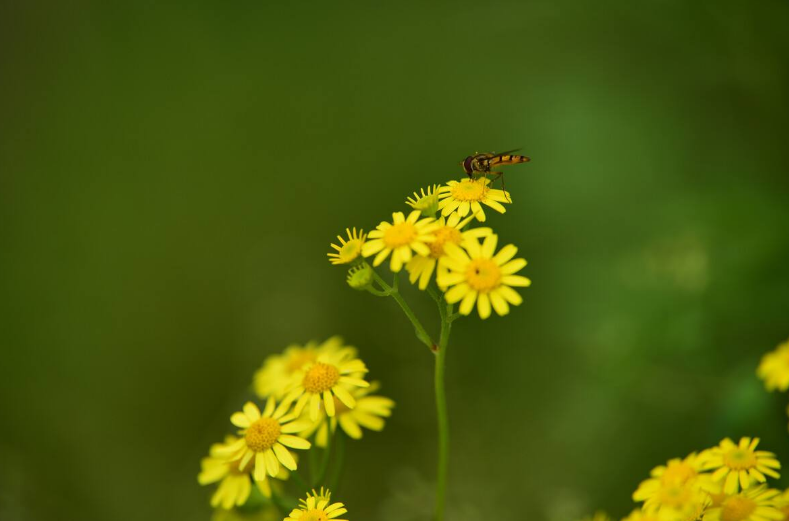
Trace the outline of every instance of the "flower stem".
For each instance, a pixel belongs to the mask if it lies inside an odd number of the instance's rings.
[[[427,346],[431,351],[435,349],[436,345],[410,307],[399,292],[397,288],[397,275],[395,275],[394,285],[390,286],[379,276],[377,272],[373,271],[374,279],[383,289],[387,293],[397,302],[414,327],[417,338]]]
[[[441,314],[441,329],[438,347],[435,351],[435,366],[434,381],[438,428],[438,458],[435,515],[435,521],[443,521],[445,508],[449,449],[449,425],[445,386],[445,371],[446,353],[450,335],[452,322],[450,318],[453,314],[453,305],[441,301],[437,303]]]

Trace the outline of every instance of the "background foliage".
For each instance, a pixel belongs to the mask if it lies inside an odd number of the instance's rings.
[[[506,214],[489,219],[505,241],[519,245],[534,285],[524,292],[525,302],[508,317],[457,322],[449,359],[449,395],[453,429],[449,519],[566,520],[600,507],[622,516],[631,508],[630,494],[656,463],[716,444],[722,436],[757,435],[783,459],[789,456],[784,396],[765,394],[753,373],[761,354],[788,337],[789,163],[786,152],[789,99],[788,4],[777,1],[528,2],[271,5],[265,2],[100,4],[19,2],[0,5],[0,261],[2,353],[0,384],[0,519],[209,519],[208,490],[197,486],[198,458],[229,429],[228,417],[249,394],[250,377],[265,356],[289,344],[341,334],[354,344],[398,407],[386,431],[353,446],[341,494],[354,519],[417,520],[430,511],[434,439],[430,359],[393,303],[346,289],[343,273],[324,258],[330,241],[346,226],[373,226],[402,205],[412,190],[462,175],[457,163],[470,152],[522,147],[534,162],[510,169],[506,184],[516,201]],[[424,317],[435,313],[426,295],[408,294]]]

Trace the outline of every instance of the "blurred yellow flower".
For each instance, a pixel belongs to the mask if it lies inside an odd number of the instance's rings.
[[[766,475],[776,478],[780,478],[775,469],[780,469],[781,465],[772,452],[755,450],[760,440],[756,438],[743,437],[737,445],[728,437],[721,441],[720,445],[709,450],[709,458],[705,464],[705,470],[713,470],[712,479],[719,482],[723,480],[723,492],[727,494],[735,494],[741,487],[744,491],[756,482],[765,483]]]
[[[438,226],[433,218],[424,218],[420,220],[420,210],[413,210],[406,219],[402,212],[393,212],[393,223],[381,222],[369,235],[370,240],[365,243],[362,248],[362,254],[366,257],[376,255],[372,266],[379,266],[391,253],[390,269],[394,272],[399,272],[406,263],[410,261],[413,255],[412,251],[420,255],[429,255],[430,250],[427,244],[435,239],[433,232]]]
[[[320,494],[313,489],[312,494],[308,493],[306,500],[302,499],[298,508],[294,509],[283,521],[326,521],[330,520],[343,521],[348,521],[346,520],[335,519],[347,512],[342,503],[331,503],[331,493],[327,490],[321,489]]]
[[[700,479],[710,479],[700,475],[705,462],[707,453],[698,454],[692,453],[684,459],[676,458],[668,461],[666,465],[655,467],[650,473],[650,478],[642,482],[632,496],[633,500],[637,502],[644,502],[644,508],[648,510],[654,510],[662,506],[665,500],[674,507],[674,496],[678,490],[687,485],[692,488],[696,486],[700,488],[711,488],[701,486]]]
[[[449,242],[444,245],[445,256],[438,261],[443,269],[438,272],[437,284],[442,288],[452,287],[446,291],[445,296],[448,303],[460,302],[459,313],[466,315],[470,314],[476,302],[479,315],[483,320],[491,315],[491,305],[498,315],[505,315],[509,313],[509,304],[518,305],[522,302],[521,296],[511,286],[528,287],[531,283],[530,279],[514,274],[526,265],[526,261],[522,259],[511,260],[517,252],[517,248],[512,245],[505,246],[496,254],[497,235],[488,235],[481,246],[477,239],[466,240],[461,248]]]
[[[355,260],[360,257],[363,245],[365,242],[366,236],[361,229],[358,232],[354,226],[353,230],[346,228],[348,238],[347,242],[342,236],[337,235],[340,245],[330,244],[331,248],[335,249],[337,253],[331,252],[327,254],[331,263],[336,265],[343,264],[347,264]]]
[[[773,520],[778,521],[784,519],[784,513],[775,506],[780,492],[774,489],[769,489],[765,486],[756,486],[737,494],[730,495],[723,500],[720,505],[708,509],[703,516],[703,521],[764,521]]]
[[[438,212],[438,185],[433,185],[425,189],[421,189],[421,193],[414,192],[413,197],[408,197],[406,203],[415,210],[419,210],[424,217],[432,217]]]
[[[470,213],[483,223],[486,219],[482,204],[483,204],[501,213],[505,213],[507,209],[500,203],[510,203],[509,194],[501,190],[489,188],[490,180],[484,177],[475,180],[469,179],[464,179],[460,181],[450,181],[444,186],[439,189],[439,207],[442,211],[442,215],[447,216],[456,210],[463,218]]]
[[[277,476],[280,471],[280,463],[290,470],[296,470],[297,464],[293,456],[286,447],[303,450],[310,449],[311,443],[295,435],[309,426],[306,422],[294,421],[296,414],[286,414],[290,407],[290,402],[284,401],[277,407],[274,398],[269,398],[262,413],[254,403],[248,401],[243,408],[243,412],[236,412],[231,417],[231,422],[242,430],[238,432],[242,437],[236,441],[217,450],[217,455],[233,461],[239,460],[238,467],[240,471],[246,470],[251,463],[254,481],[263,481],[267,472],[269,476]]]
[[[492,230],[486,227],[474,228],[465,231],[461,230],[473,219],[473,215],[463,220],[458,213],[454,212],[448,218],[440,217],[437,222],[438,227],[434,232],[435,240],[429,244],[430,254],[426,256],[421,255],[413,257],[406,266],[410,282],[414,283],[419,279],[419,289],[425,291],[439,259],[444,256],[444,244],[451,243],[460,246],[465,240],[481,238],[492,234]]]
[[[764,355],[757,370],[757,374],[764,382],[765,386],[768,391],[776,390],[785,391],[789,388],[789,340],[778,346],[776,349]]]
[[[354,387],[366,387],[370,384],[363,379],[363,374],[367,372],[366,365],[359,359],[355,357],[355,351],[340,350],[336,352],[328,352],[320,354],[314,363],[309,364],[296,374],[294,382],[285,399],[288,404],[298,398],[294,408],[294,414],[299,416],[309,402],[309,417],[313,422],[318,421],[321,403],[324,405],[327,415],[331,417],[336,416],[334,395],[351,410],[356,406],[356,401],[347,388]]]

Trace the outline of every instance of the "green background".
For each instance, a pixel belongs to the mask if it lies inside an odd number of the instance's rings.
[[[354,345],[398,406],[386,430],[351,446],[347,473],[337,497],[349,505],[351,520],[414,521],[429,518],[434,470],[435,431],[431,389],[432,361],[393,302],[355,292],[346,287],[344,271],[326,262],[329,242],[347,226],[372,227],[398,209],[415,189],[463,176],[457,163],[471,152],[521,147],[533,162],[508,168],[506,181],[515,203],[488,220],[505,242],[518,245],[534,283],[508,317],[456,322],[447,365],[452,439],[449,515],[452,521],[488,519],[568,521],[601,507],[620,517],[631,509],[630,494],[655,464],[716,444],[723,436],[760,435],[763,447],[789,458],[785,394],[767,394],[753,372],[761,356],[789,336],[789,158],[787,154],[789,110],[789,7],[784,1],[560,1],[521,2],[294,3],[289,8],[262,2],[104,3],[4,2],[0,9],[0,332],[0,517],[4,520],[208,520],[210,490],[195,483],[200,457],[229,430],[228,416],[247,398],[252,374],[266,356],[289,344],[341,334]],[[435,332],[435,308],[426,295],[407,290],[406,296]]]

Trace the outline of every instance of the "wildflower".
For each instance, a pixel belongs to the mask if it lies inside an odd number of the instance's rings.
[[[415,210],[419,210],[424,217],[432,217],[438,212],[438,185],[432,185],[426,189],[421,189],[421,195],[415,191],[412,197],[408,197],[406,203]]]
[[[765,486],[757,486],[734,495],[730,495],[723,500],[720,505],[708,509],[703,517],[703,521],[755,521],[780,520],[784,519],[784,513],[776,507],[775,502],[778,498],[780,491],[773,489],[769,489]]]
[[[306,366],[315,362],[321,353],[337,353],[341,351],[350,356],[354,356],[356,352],[353,348],[343,345],[343,339],[335,335],[319,345],[317,342],[310,342],[303,346],[294,344],[287,347],[282,354],[272,355],[267,358],[261,368],[254,375],[254,388],[257,395],[264,399],[270,396],[281,399],[292,385],[297,374]]]
[[[484,237],[492,233],[491,228],[475,228],[465,231],[461,230],[473,219],[473,215],[461,221],[460,215],[456,212],[451,214],[448,218],[440,217],[437,222],[439,227],[434,231],[435,240],[429,244],[430,254],[426,256],[421,255],[413,257],[406,267],[409,273],[409,282],[414,283],[419,279],[419,288],[425,291],[439,259],[445,255],[444,245],[448,243],[459,245],[467,240]]]
[[[737,446],[731,439],[727,438],[721,441],[720,445],[710,450],[710,456],[705,466],[705,470],[715,470],[712,475],[712,479],[716,481],[725,481],[723,485],[723,492],[730,494],[736,493],[740,487],[744,490],[749,488],[753,482],[765,483],[767,475],[779,479],[779,474],[773,469],[780,469],[780,463],[772,452],[762,451],[754,451],[760,440],[756,438],[743,437]]]
[[[338,424],[351,439],[361,439],[363,435],[362,427],[375,431],[382,431],[385,425],[385,419],[391,416],[391,410],[395,405],[394,401],[386,397],[370,394],[377,391],[380,386],[377,382],[372,382],[368,388],[357,388],[349,391],[356,401],[356,408],[350,409],[335,397],[335,416],[331,418],[322,413],[320,419],[307,431],[300,433],[302,437],[306,438],[316,432],[315,444],[320,447],[326,447],[328,443],[329,433],[334,433]]]
[[[413,251],[420,255],[429,255],[430,251],[427,244],[435,239],[432,233],[438,226],[432,218],[424,218],[420,220],[420,210],[413,210],[406,219],[402,212],[393,212],[393,223],[381,222],[376,229],[369,233],[370,240],[365,243],[362,248],[362,254],[366,257],[376,255],[372,266],[378,266],[392,253],[390,268],[393,272],[399,272],[404,264],[411,260]]]
[[[232,461],[239,460],[238,469],[244,472],[251,463],[255,481],[264,481],[266,472],[271,476],[277,476],[280,470],[280,463],[290,470],[296,470],[297,464],[293,456],[286,447],[303,450],[310,449],[310,442],[293,434],[304,430],[309,425],[295,420],[296,414],[286,414],[291,404],[285,400],[277,407],[274,398],[269,398],[262,413],[254,403],[248,401],[243,408],[243,412],[236,412],[231,417],[231,422],[241,429],[238,434],[243,437],[216,452]]]
[[[677,458],[669,460],[666,465],[655,467],[650,473],[651,478],[642,482],[632,496],[634,501],[645,502],[644,509],[653,510],[662,506],[664,497],[669,496],[669,503],[673,504],[672,496],[676,493],[678,487],[688,486],[708,489],[713,487],[700,473],[706,460],[706,452],[701,455],[693,453],[683,459]],[[709,484],[708,486],[702,486],[702,484]]]
[[[353,267],[349,269],[346,281],[351,288],[358,290],[365,290],[372,285],[373,277],[373,272],[371,267],[368,264],[364,263],[362,265]]]
[[[481,246],[477,239],[464,241],[463,249],[449,242],[444,245],[445,256],[439,261],[446,270],[439,272],[437,279],[438,285],[443,288],[452,287],[446,291],[445,296],[448,303],[460,302],[459,311],[465,315],[470,314],[476,302],[480,318],[485,319],[491,315],[491,306],[500,316],[509,313],[509,304],[518,305],[522,302],[521,296],[511,286],[529,287],[531,283],[530,279],[514,274],[526,265],[526,261],[522,259],[511,260],[518,251],[514,245],[507,245],[494,255],[497,243],[497,235],[488,235]]]
[[[338,521],[348,521],[336,519],[337,517],[346,513],[347,511],[342,503],[336,503],[330,504],[331,493],[321,487],[320,494],[313,489],[312,494],[308,493],[306,500],[300,500],[300,504],[298,508],[294,509],[283,521],[327,521],[331,519]]]
[[[362,248],[365,242],[366,236],[361,229],[357,232],[355,226],[353,230],[346,228],[348,239],[347,241],[338,235],[337,237],[341,245],[331,244],[330,246],[338,252],[335,253],[331,252],[327,254],[331,263],[337,265],[350,263],[357,259],[361,254]]]
[[[447,216],[456,210],[462,218],[471,212],[481,223],[485,221],[486,217],[481,203],[503,214],[507,211],[502,204],[511,202],[509,194],[502,190],[489,188],[490,180],[484,177],[477,179],[464,179],[460,181],[450,181],[444,186],[439,189],[439,207],[442,211],[442,215]]]
[[[763,356],[757,371],[758,376],[763,380],[768,391],[776,390],[785,391],[789,388],[789,340],[778,346],[774,351],[767,353]]]
[[[367,372],[366,366],[360,359],[356,358],[353,351],[340,351],[333,353],[322,353],[315,362],[307,366],[298,373],[294,385],[284,400],[290,402],[298,398],[294,408],[294,414],[300,415],[309,402],[309,411],[310,419],[314,422],[318,420],[322,400],[328,417],[336,416],[334,395],[351,410],[356,406],[356,400],[348,390],[348,387],[366,387],[370,385],[360,376]]]

